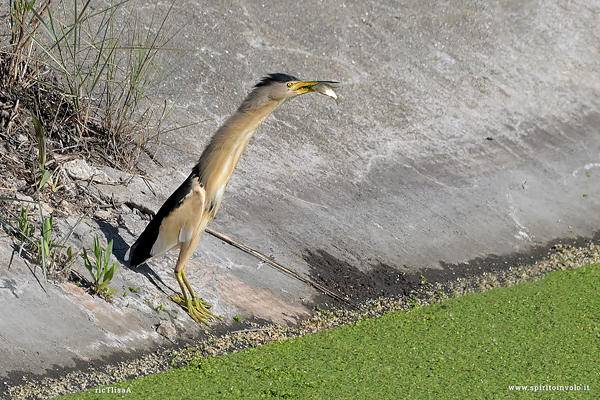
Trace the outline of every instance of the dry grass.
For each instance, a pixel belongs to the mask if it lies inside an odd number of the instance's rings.
[[[159,126],[160,119],[150,106],[140,110],[141,105],[147,98],[147,93],[159,78],[155,68],[158,55],[173,36],[165,27],[171,8],[162,16],[156,11],[147,27],[141,24],[135,14],[123,22],[121,10],[127,1],[92,10],[89,0],[45,0],[41,2],[18,0],[11,0],[9,13],[11,20],[8,45],[0,47],[0,170],[0,189],[31,195],[35,193],[40,170],[47,170],[54,174],[65,161],[76,158],[84,159],[93,164],[104,165],[131,172],[135,171],[136,162],[151,126]],[[38,149],[39,142],[32,127],[32,114],[40,121],[44,130],[46,148],[45,163],[38,168],[40,153]]]
[[[158,4],[150,20],[141,21],[134,9],[124,11],[128,0],[91,5],[91,0],[10,0],[9,9],[0,12],[9,16],[8,32],[0,32],[0,198],[13,200],[0,202],[0,221],[4,230],[13,235],[21,255],[42,266],[45,278],[69,275],[63,262],[47,264],[52,261],[43,250],[46,218],[95,212],[88,205],[97,203],[84,185],[73,185],[67,175],[61,173],[64,163],[76,159],[84,160],[89,164],[109,167],[129,172],[136,172],[137,159],[149,137],[155,137],[162,118],[153,107],[141,104],[153,104],[148,97],[155,83],[162,77],[156,73],[158,57],[174,35],[165,27],[171,8],[161,12]],[[36,212],[30,214],[32,228],[30,237],[18,231],[18,222],[23,204],[35,205]],[[61,234],[56,230],[50,239],[55,240]],[[57,260],[66,258],[57,253]]]

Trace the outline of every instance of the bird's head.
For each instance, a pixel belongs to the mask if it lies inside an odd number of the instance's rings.
[[[295,77],[287,74],[279,73],[269,74],[256,84],[254,89],[245,101],[250,108],[259,108],[263,105],[274,102],[280,104],[290,99],[306,93],[315,92],[331,97],[337,101],[338,97],[334,90],[338,82],[330,81],[302,81]]]

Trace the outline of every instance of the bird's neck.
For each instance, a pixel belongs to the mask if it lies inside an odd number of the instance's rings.
[[[214,213],[219,206],[225,188],[245,148],[256,131],[269,115],[277,108],[278,104],[274,102],[251,112],[246,112],[239,110],[222,125],[213,136],[203,153],[196,168],[200,178],[201,184],[205,187],[207,208],[212,208]]]

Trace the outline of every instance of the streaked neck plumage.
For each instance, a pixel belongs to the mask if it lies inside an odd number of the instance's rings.
[[[259,127],[265,120],[278,106],[281,102],[269,101],[255,107],[251,107],[255,104],[247,104],[253,99],[249,96],[240,107],[216,132],[203,152],[194,170],[206,192],[205,209],[209,211],[214,215],[219,207],[226,186],[242,154],[250,140]]]

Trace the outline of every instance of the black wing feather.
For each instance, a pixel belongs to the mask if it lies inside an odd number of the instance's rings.
[[[137,240],[131,247],[129,253],[129,262],[130,266],[138,266],[153,256],[150,253],[152,248],[158,237],[161,224],[164,218],[168,216],[171,212],[179,207],[187,195],[192,191],[193,185],[193,180],[198,177],[197,173],[194,171],[166,201],[161,207],[157,213]]]

